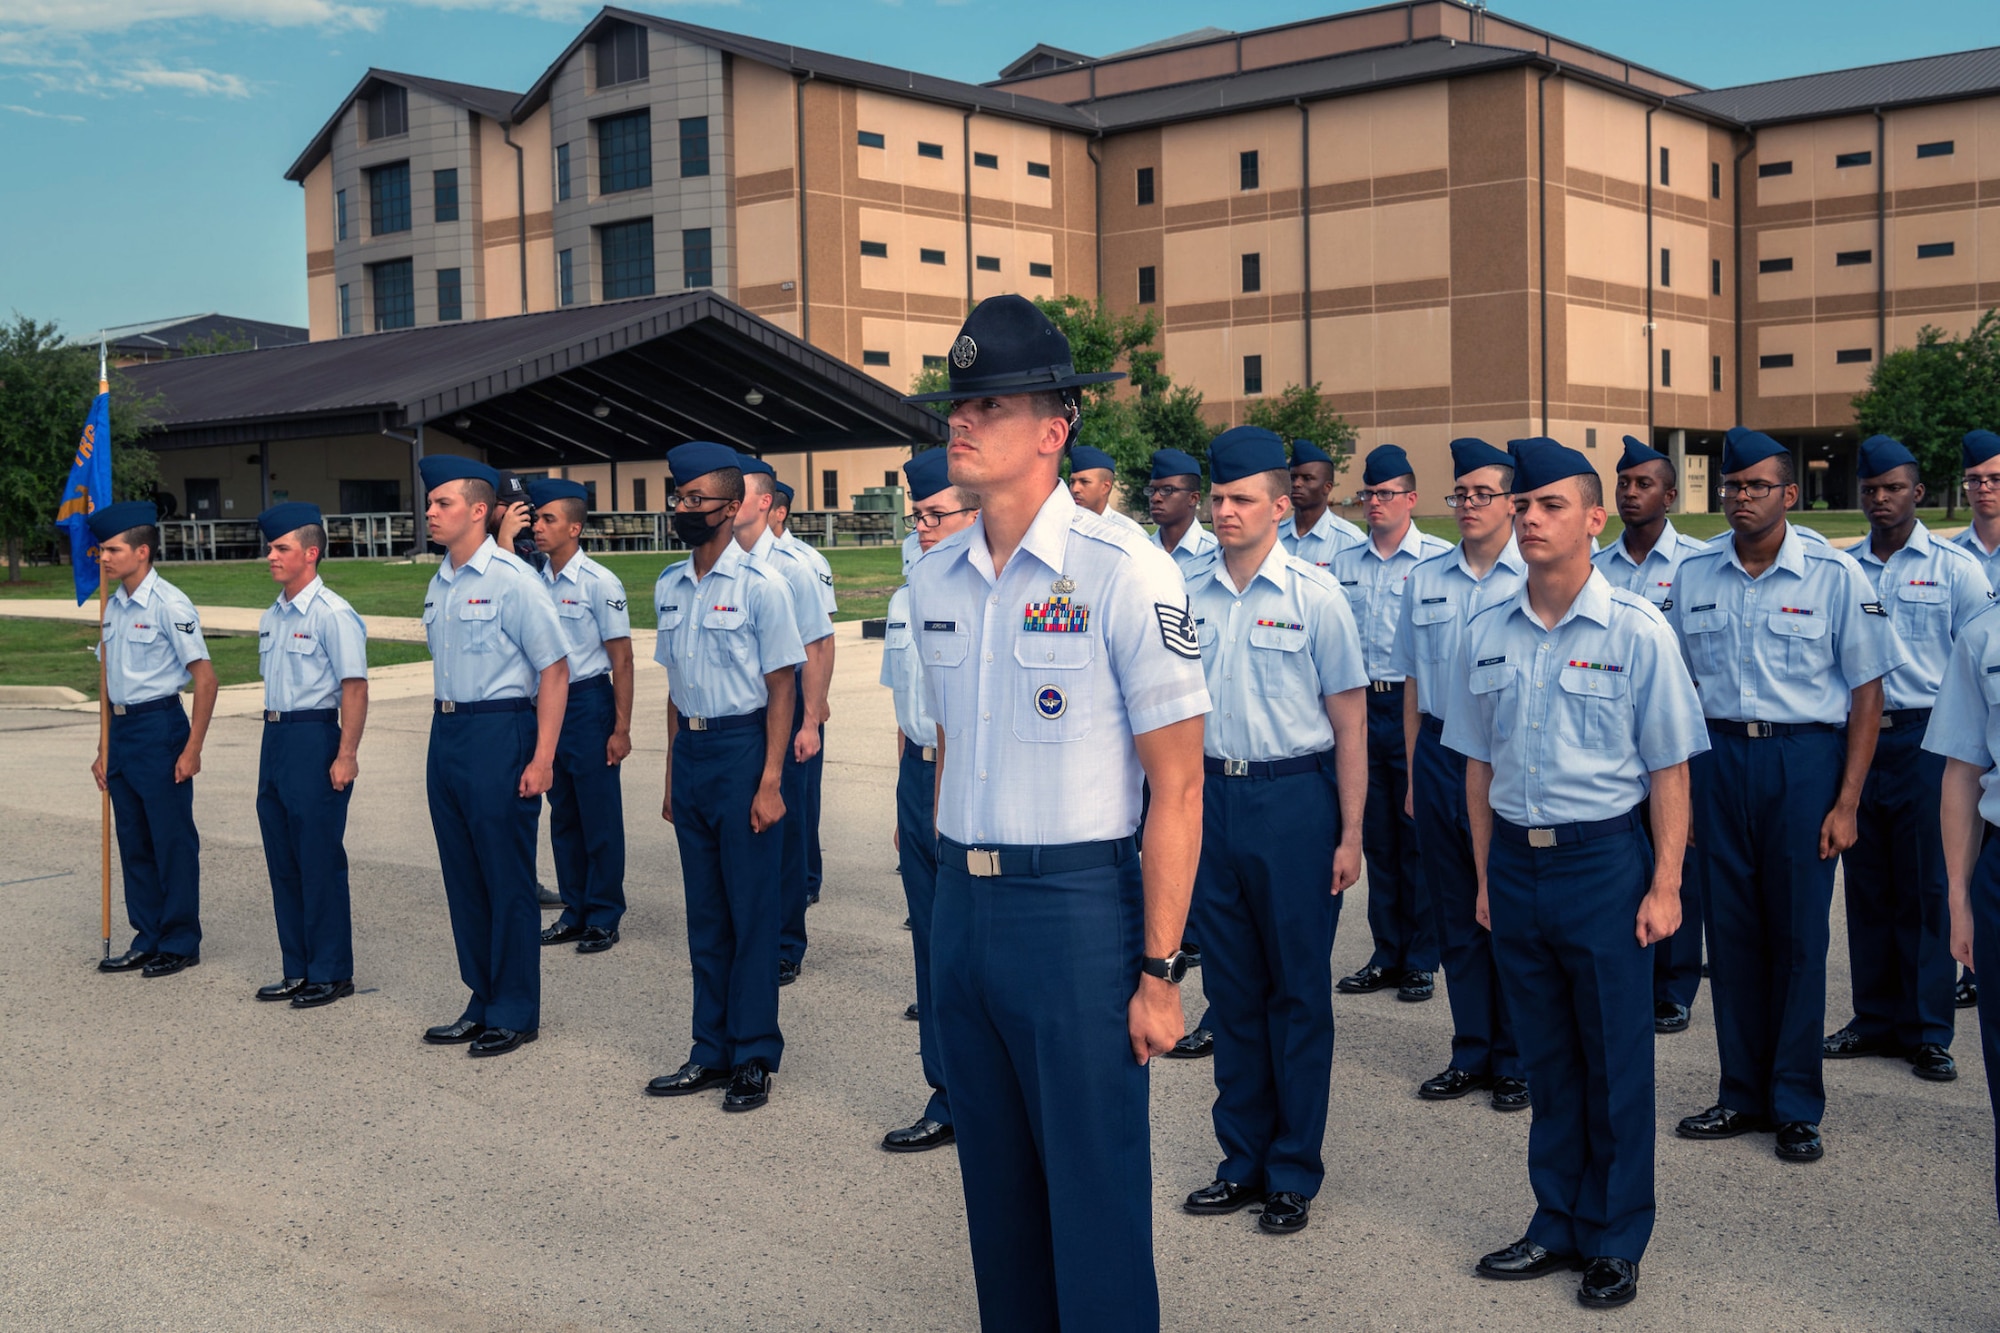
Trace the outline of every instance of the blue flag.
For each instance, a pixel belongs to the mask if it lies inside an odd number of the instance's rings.
[[[77,603],[81,605],[98,589],[100,578],[96,540],[88,526],[89,515],[112,501],[112,475],[110,453],[109,391],[101,391],[95,398],[83,428],[73,464],[56,517],[56,524],[69,529]]]

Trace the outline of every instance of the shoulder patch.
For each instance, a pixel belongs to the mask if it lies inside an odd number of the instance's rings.
[[[1185,603],[1179,606],[1162,602],[1155,602],[1155,609],[1160,625],[1163,644],[1170,651],[1186,659],[1199,661],[1201,656],[1199,643],[1190,609]]]
[[[1861,604],[1861,609],[1864,613],[1877,616],[1886,616],[1887,612],[1880,601],[1866,601]]]
[[[193,620],[187,621],[178,621],[174,622],[176,628],[179,632],[192,635],[196,632],[198,622]]]

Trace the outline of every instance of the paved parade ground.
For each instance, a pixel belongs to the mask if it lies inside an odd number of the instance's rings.
[[[895,728],[888,693],[875,685],[881,647],[841,625],[823,816],[827,879],[801,981],[782,992],[786,1055],[768,1108],[725,1116],[716,1094],[661,1101],[640,1089],[688,1057],[690,996],[682,903],[672,831],[657,818],[665,736],[665,673],[643,661],[625,785],[630,905],[620,945],[598,957],[545,949],[541,1041],[498,1060],[418,1043],[423,1027],[457,1018],[463,1003],[424,795],[428,667],[390,668],[371,708],[350,824],[358,994],[323,1010],[297,1011],[251,999],[280,969],[252,796],[261,725],[256,694],[226,691],[198,780],[205,938],[200,967],[166,979],[98,975],[98,797],[89,777],[96,713],[0,708],[0,880],[9,928],[0,952],[0,1328],[225,1330],[972,1329],[975,1305],[954,1148],[901,1158],[877,1143],[923,1109],[908,937],[892,848]],[[1717,1062],[1706,986],[1688,1033],[1659,1039],[1659,1219],[1635,1306],[1600,1314],[1578,1308],[1571,1277],[1498,1285],[1471,1276],[1474,1259],[1519,1237],[1531,1210],[1524,1157],[1529,1117],[1496,1115],[1479,1092],[1455,1103],[1420,1103],[1414,1086],[1447,1063],[1448,1005],[1339,995],[1325,1189],[1302,1236],[1261,1235],[1252,1216],[1190,1218],[1177,1201],[1213,1176],[1210,1063],[1161,1060],[1152,1071],[1155,1232],[1167,1328],[1786,1330],[1962,1330],[2000,1328],[2000,1236],[1992,1207],[1992,1132],[1973,1012],[1958,1012],[1957,1083],[1924,1084],[1899,1060],[1829,1062],[1825,1161],[1802,1168],[1776,1161],[1768,1133],[1710,1145],[1674,1139],[1673,1121],[1714,1101]],[[1363,902],[1344,909],[1333,973],[1353,971],[1370,951]],[[1828,1030],[1849,1017],[1845,933],[1836,897]],[[128,943],[120,900],[113,948]]]

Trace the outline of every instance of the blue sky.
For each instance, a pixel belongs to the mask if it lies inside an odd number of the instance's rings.
[[[0,309],[58,321],[77,336],[99,327],[208,310],[301,324],[305,323],[302,194],[282,173],[369,65],[503,88],[526,89],[596,7],[567,0],[0,0]],[[1121,0],[1080,6],[1073,0],[631,0],[631,4],[689,21],[977,82],[1038,41],[1100,54],[1209,25],[1245,30],[1360,6],[1340,0]],[[1713,87],[2000,43],[2000,5],[1991,0],[1927,0],[1888,7],[1856,0],[1513,0],[1494,4],[1497,12]]]

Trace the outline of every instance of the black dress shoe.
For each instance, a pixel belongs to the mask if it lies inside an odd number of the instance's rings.
[[[141,975],[148,978],[162,977],[172,975],[199,964],[200,959],[198,954],[178,954],[163,952],[154,955],[143,967]]]
[[[906,930],[913,930],[912,921],[907,916],[901,924],[901,929]]]
[[[1665,1034],[1678,1033],[1687,1030],[1690,1024],[1691,1012],[1688,1006],[1670,1001],[1662,1001],[1655,1004],[1655,1033]]]
[[[883,1137],[882,1146],[886,1151],[901,1153],[922,1152],[952,1143],[956,1138],[953,1126],[924,1117],[907,1127],[890,1131]]]
[[[538,1029],[515,1030],[498,1027],[489,1027],[469,1045],[469,1055],[473,1057],[490,1057],[507,1053],[538,1039]]]
[[[1475,1272],[1480,1276],[1497,1280],[1526,1280],[1538,1278],[1557,1271],[1574,1271],[1581,1262],[1578,1256],[1553,1254],[1525,1237],[1503,1249],[1487,1254],[1478,1261]]]
[[[1872,1037],[1863,1034],[1852,1021],[1841,1029],[1823,1038],[1822,1051],[1824,1057],[1830,1059],[1846,1059],[1870,1056],[1888,1056],[1898,1054],[1898,1044],[1886,1037]]]
[[[1971,1008],[1976,1006],[1978,997],[1976,976],[1970,969],[1963,971],[1955,987],[1954,1002],[1956,1008]]]
[[[1397,999],[1407,1002],[1421,1002],[1431,999],[1435,992],[1434,972],[1429,971],[1411,970],[1403,974],[1397,990]]]
[[[545,910],[552,909],[559,909],[564,907],[564,902],[559,892],[548,889],[538,881],[536,885],[536,896],[539,907]]]
[[[565,924],[559,920],[540,931],[540,943],[544,946],[558,945],[580,939],[585,933],[586,928],[580,924]]]
[[[1818,1124],[1813,1122],[1789,1122],[1778,1127],[1775,1148],[1776,1154],[1782,1161],[1800,1163],[1818,1161],[1823,1157],[1824,1151]]]
[[[798,979],[801,969],[801,964],[780,958],[778,969],[778,983],[780,987],[791,985]]]
[[[1213,1054],[1214,1038],[1212,1031],[1198,1027],[1180,1038],[1166,1054],[1168,1058],[1185,1059],[1207,1058]]]
[[[1937,1043],[1922,1043],[1910,1051],[1907,1057],[1916,1076],[1931,1081],[1942,1082],[1953,1081],[1959,1076],[1954,1059],[1944,1047]]]
[[[733,1071],[722,1102],[724,1111],[739,1112],[760,1108],[766,1104],[775,1081],[775,1075],[762,1060],[752,1060],[737,1066]]]
[[[1309,1218],[1311,1200],[1299,1193],[1290,1191],[1279,1191],[1268,1196],[1258,1224],[1261,1230],[1274,1234],[1296,1234],[1306,1228]]]
[[[338,999],[354,995],[355,988],[351,980],[304,984],[291,999],[291,1008],[305,1009],[327,1005]]]
[[[1768,1131],[1771,1127],[1764,1118],[1737,1112],[1718,1104],[1701,1113],[1682,1118],[1676,1126],[1676,1133],[1681,1137],[1700,1140],[1716,1140],[1733,1138],[1747,1133]]]
[[[586,927],[580,935],[576,947],[576,952],[583,954],[592,954],[607,951],[620,940],[620,932],[616,928],[594,927]]]
[[[1490,1075],[1475,1074],[1452,1067],[1422,1082],[1417,1091],[1421,1099],[1435,1101],[1456,1100],[1477,1089],[1488,1087],[1493,1081]]]
[[[102,959],[96,965],[99,972],[112,973],[138,971],[145,967],[156,955],[152,952],[133,948],[116,957]]]
[[[255,999],[262,1001],[278,1001],[290,999],[308,984],[303,978],[286,977],[279,982],[259,987],[255,993]]]
[[[1635,1299],[1637,1287],[1637,1263],[1620,1258],[1602,1257],[1589,1260],[1577,1293],[1578,1302],[1590,1308],[1610,1308],[1624,1305]]]
[[[1187,969],[1195,969],[1201,967],[1202,957],[1201,945],[1188,941],[1183,941],[1180,950],[1184,957]]]
[[[1523,1079],[1509,1076],[1499,1076],[1493,1079],[1491,1105],[1495,1111],[1506,1113],[1530,1109],[1530,1096],[1527,1083]]]
[[[920,1016],[918,1003],[912,1002],[906,1008],[903,1015],[906,1020],[913,1021],[918,1021]]]
[[[452,1023],[431,1027],[425,1031],[422,1038],[425,1043],[443,1045],[468,1043],[477,1040],[486,1030],[485,1025],[473,1020],[462,1018]]]
[[[1336,984],[1336,990],[1350,994],[1363,994],[1372,993],[1396,984],[1400,981],[1400,974],[1389,971],[1370,963],[1351,975],[1341,978]]]
[[[1184,1200],[1183,1207],[1186,1212],[1199,1215],[1215,1215],[1233,1213],[1248,1205],[1265,1199],[1264,1192],[1218,1178],[1209,1185],[1190,1193]]]
[[[646,1093],[656,1096],[680,1096],[692,1094],[729,1081],[729,1070],[713,1067],[707,1067],[690,1060],[673,1073],[654,1078],[647,1084]]]

